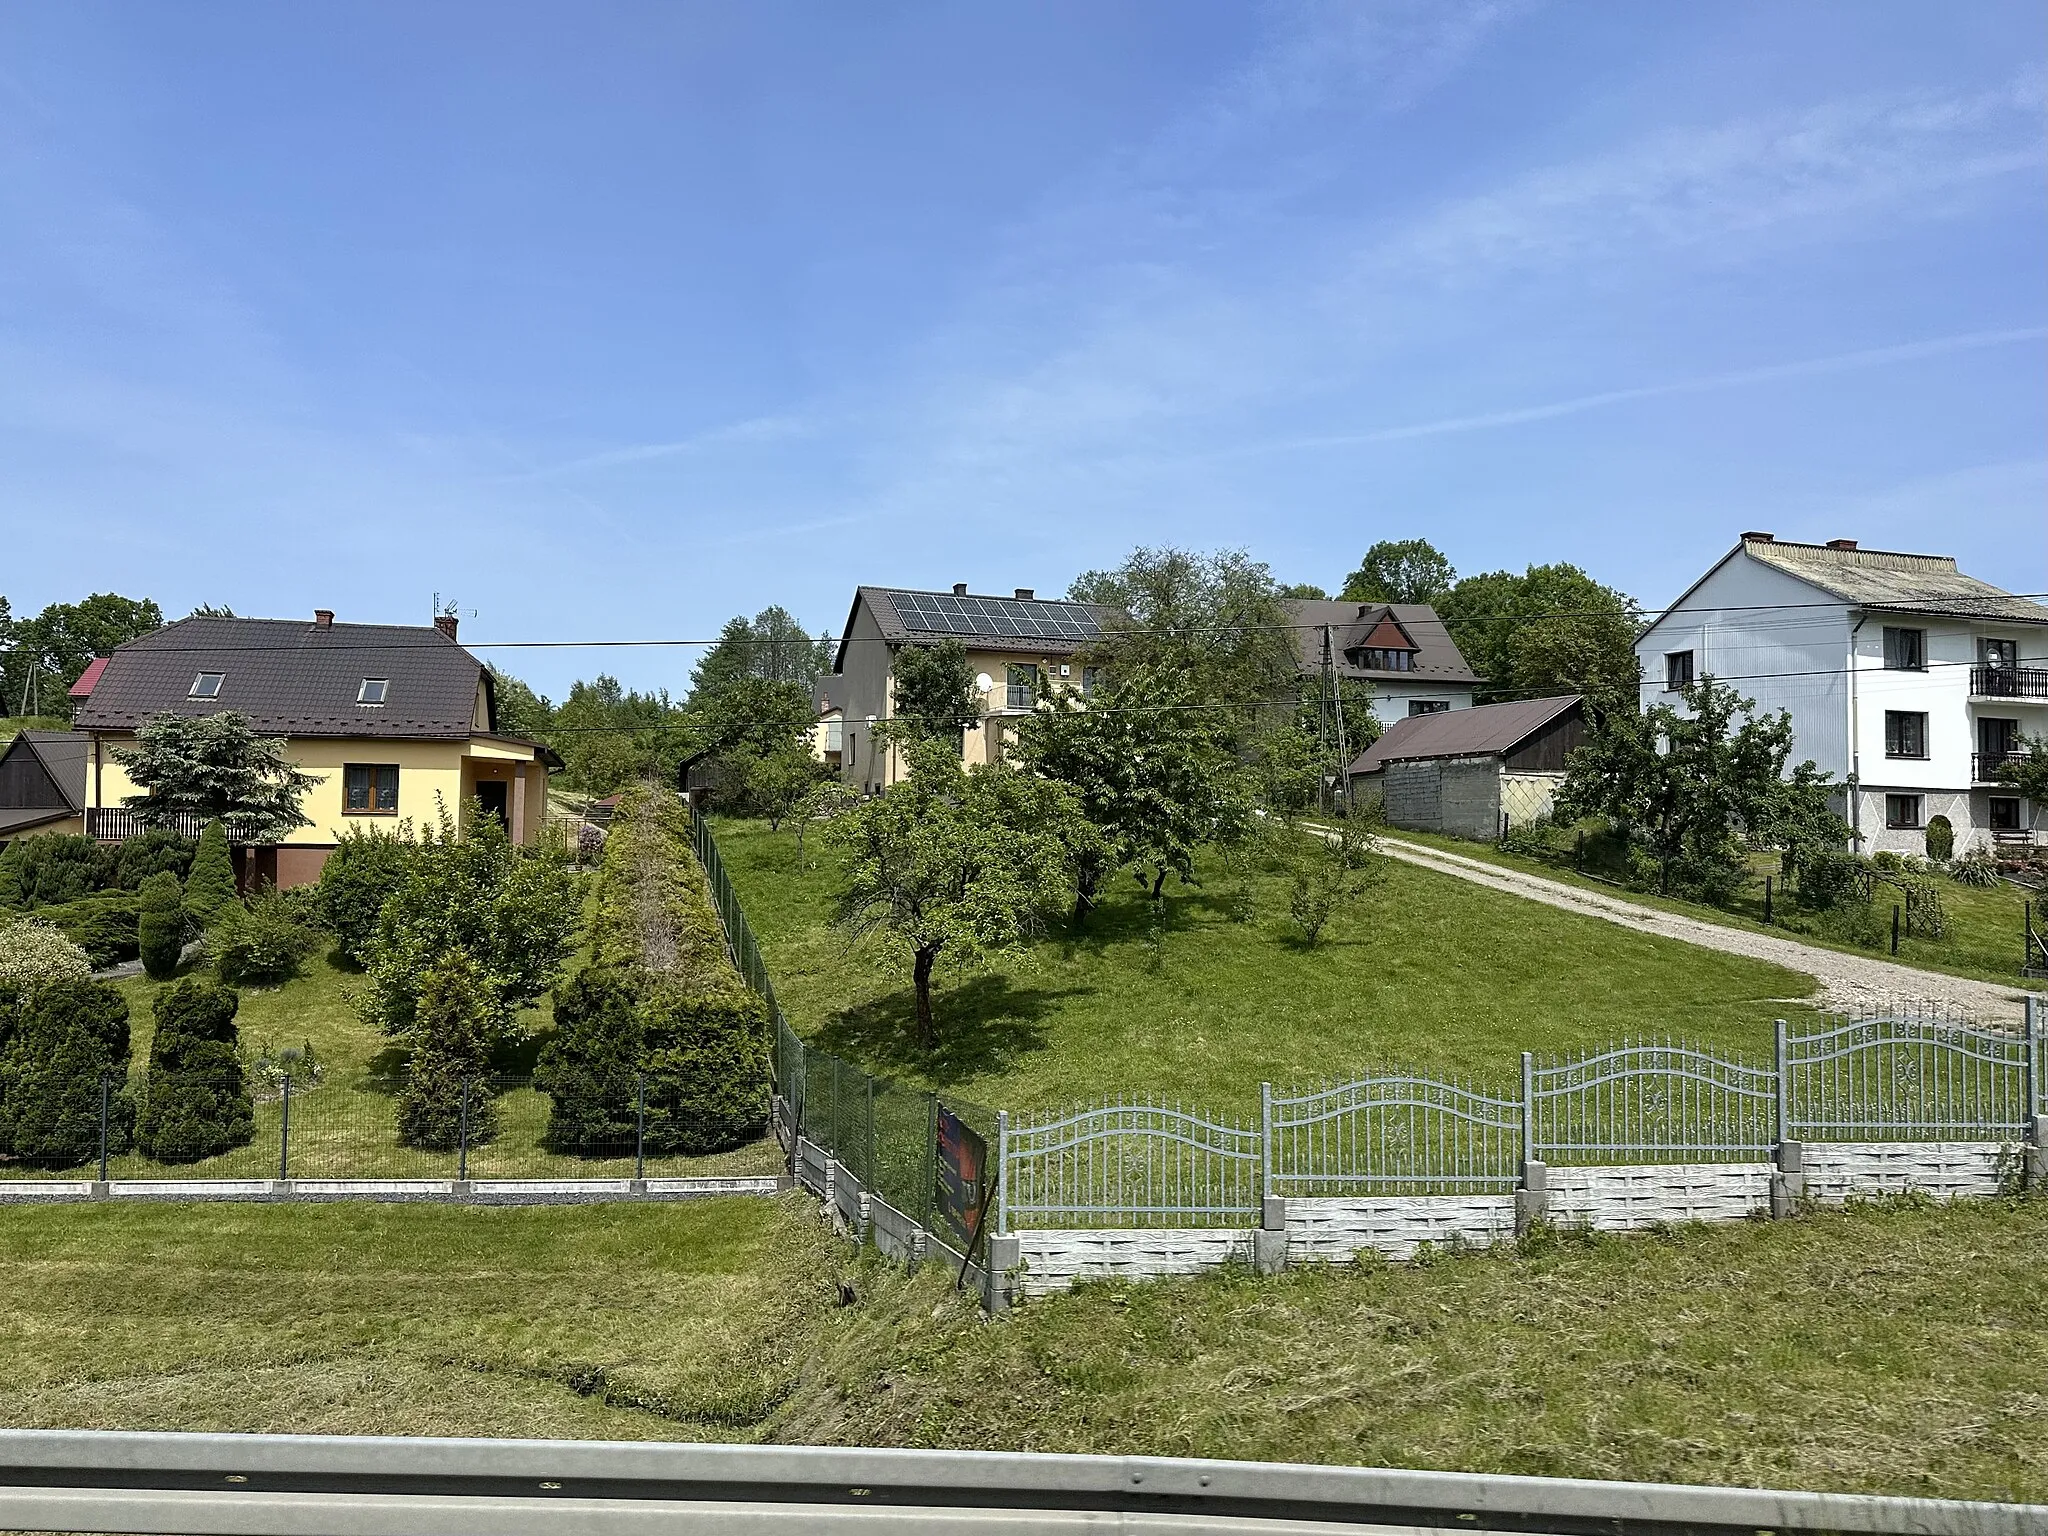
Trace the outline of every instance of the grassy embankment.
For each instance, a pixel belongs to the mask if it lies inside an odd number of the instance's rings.
[[[1240,1113],[1256,1105],[1259,1084],[1339,1080],[1372,1064],[1394,1064],[1506,1086],[1516,1081],[1520,1049],[1566,1053],[1642,1036],[1686,1036],[1728,1051],[1769,1055],[1773,1017],[1805,1018],[1812,979],[1777,967],[1660,939],[1391,861],[1382,891],[1330,923],[1321,946],[1305,949],[1292,935],[1285,875],[1268,869],[1254,877],[1252,921],[1232,920],[1230,875],[1212,861],[1201,866],[1202,888],[1169,887],[1156,936],[1146,902],[1128,880],[1112,892],[1081,935],[1057,921],[1042,941],[983,970],[946,975],[937,1002],[941,1043],[928,1055],[915,1048],[909,968],[866,946],[851,949],[831,920],[838,868],[814,835],[800,870],[793,836],[757,822],[719,821],[715,835],[793,1026],[810,1040],[878,1072],[1017,1110],[1130,1091]]]
[[[936,1266],[911,1279],[829,1237],[803,1197],[659,1207],[464,1209],[388,1206],[65,1207],[0,1212],[0,1423],[172,1429],[744,1439],[1206,1455],[2037,1500],[2048,1499],[2048,1285],[2040,1266],[2048,1202],[1898,1205],[1622,1238],[1566,1238],[1417,1265],[1322,1266],[1262,1279],[1237,1272],[1129,1287],[1099,1282],[986,1323]]]
[[[1779,890],[1774,892],[1773,924],[1763,923],[1765,875],[1776,876],[1780,862],[1775,854],[1757,854],[1750,859],[1749,874],[1727,909],[1635,890],[1574,871],[1570,846],[1561,841],[1553,858],[1538,858],[1446,835],[1396,829],[1391,836],[1724,926],[1771,934],[1846,953],[1886,959],[1917,968],[2011,985],[2016,991],[2026,985],[2019,974],[2025,903],[2034,901],[2036,930],[2048,926],[2047,898],[2007,884],[1984,890],[1945,880],[1938,883],[1947,922],[1946,934],[1939,939],[1903,932],[1897,957],[1889,955],[1889,898],[1878,901],[1886,936],[1881,948],[1862,947],[1832,932],[1824,919],[1804,913]]]

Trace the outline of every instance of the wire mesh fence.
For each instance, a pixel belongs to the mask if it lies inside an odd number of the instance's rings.
[[[156,1158],[122,1106],[122,1093],[146,1101],[147,1080],[130,1085],[105,1081],[105,1092],[87,1098],[65,1151],[32,1159],[0,1158],[0,1181],[62,1176],[154,1181],[291,1180],[390,1181],[625,1179],[726,1173],[736,1138],[733,1127],[664,1106],[661,1082],[635,1074],[559,1087],[527,1075],[485,1074],[449,1081],[431,1096],[417,1091],[402,1068],[383,1078],[298,1084],[288,1078],[251,1094],[252,1117],[234,1144],[201,1157]]]

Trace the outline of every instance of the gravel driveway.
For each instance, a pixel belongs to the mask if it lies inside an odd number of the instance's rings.
[[[1852,1013],[1905,1000],[1957,1005],[1982,1023],[2020,1024],[2026,993],[2018,987],[1947,975],[1674,914],[1528,873],[1383,835],[1379,843],[1389,855],[1411,864],[1646,933],[1779,965],[1817,978],[1821,989],[1813,1001],[1826,1010]]]

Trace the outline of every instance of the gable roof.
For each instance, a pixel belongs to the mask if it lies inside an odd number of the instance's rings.
[[[45,796],[42,804],[28,805],[0,803],[0,834],[15,832],[84,813],[90,737],[84,733],[31,730],[18,733],[0,753],[0,765],[18,757],[33,757],[43,770],[41,776],[56,793],[54,803]],[[0,785],[20,781],[13,775],[0,771]]]
[[[1744,555],[1855,607],[1875,610],[2005,622],[2048,624],[2048,607],[1960,572],[1955,557],[1862,549],[1845,540],[1819,544],[1779,540],[1767,533],[1743,533],[1737,545],[1680,594],[1644,632],[1645,636],[1678,610],[1716,572],[1734,558]]]
[[[1112,610],[1096,604],[1033,597],[978,595],[959,590],[942,592],[863,586],[857,588],[834,662],[834,672],[841,672],[856,615],[865,602],[887,643],[931,644],[957,638],[987,648],[1048,656],[1075,654],[1097,641]]]
[[[489,674],[476,658],[436,627],[353,624],[193,616],[117,647],[91,691],[74,712],[74,725],[89,730],[131,730],[162,711],[191,716],[234,710],[247,715],[257,730],[274,735],[464,739],[472,735],[478,690],[485,690],[485,735],[495,731],[495,702]],[[385,704],[367,706],[356,701],[363,680],[388,679]],[[218,694],[191,698],[194,681],[202,672],[222,675]]]
[[[1432,607],[1424,604],[1385,604],[1313,599],[1285,599],[1282,607],[1287,611],[1302,671],[1312,673],[1321,672],[1324,635],[1326,628],[1336,652],[1337,671],[1344,677],[1371,679],[1417,679],[1446,684],[1477,684],[1482,680],[1474,673]],[[1379,637],[1390,620],[1415,649],[1411,669],[1401,671],[1360,667],[1347,660],[1346,653],[1363,648],[1395,648]]]
[[[1372,773],[1394,761],[1450,757],[1505,756],[1546,726],[1581,705],[1582,695],[1571,694],[1554,697],[1514,701],[1411,716],[1397,722],[1351,764],[1351,774]]]

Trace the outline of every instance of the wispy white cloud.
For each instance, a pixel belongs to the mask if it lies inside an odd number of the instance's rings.
[[[1835,355],[1729,371],[1685,380],[1604,391],[1536,405],[1357,432],[1297,438],[1248,445],[1237,452],[1291,451],[1396,441],[1514,426],[1645,400],[1731,389],[1801,377],[1838,373],[1902,363],[1952,353],[2048,340],[2048,327],[2036,326],[1966,333]]]
[[[1387,238],[1366,254],[1366,279],[1420,276],[1460,285],[1497,275],[1637,255],[1648,249],[1701,244],[1783,224],[1921,202],[1921,213],[1940,212],[1930,197],[2012,174],[2038,175],[2044,143],[2042,78],[2030,73],[1997,90],[1964,95],[1924,93],[1829,102],[1798,113],[1744,117],[1709,127],[1665,130],[1624,149],[1531,171],[1490,192],[1449,202]]]
[[[526,470],[507,477],[514,479],[547,478],[694,455],[719,449],[780,441],[806,435],[815,429],[815,423],[794,415],[768,415],[734,422],[669,441],[621,446]]]

